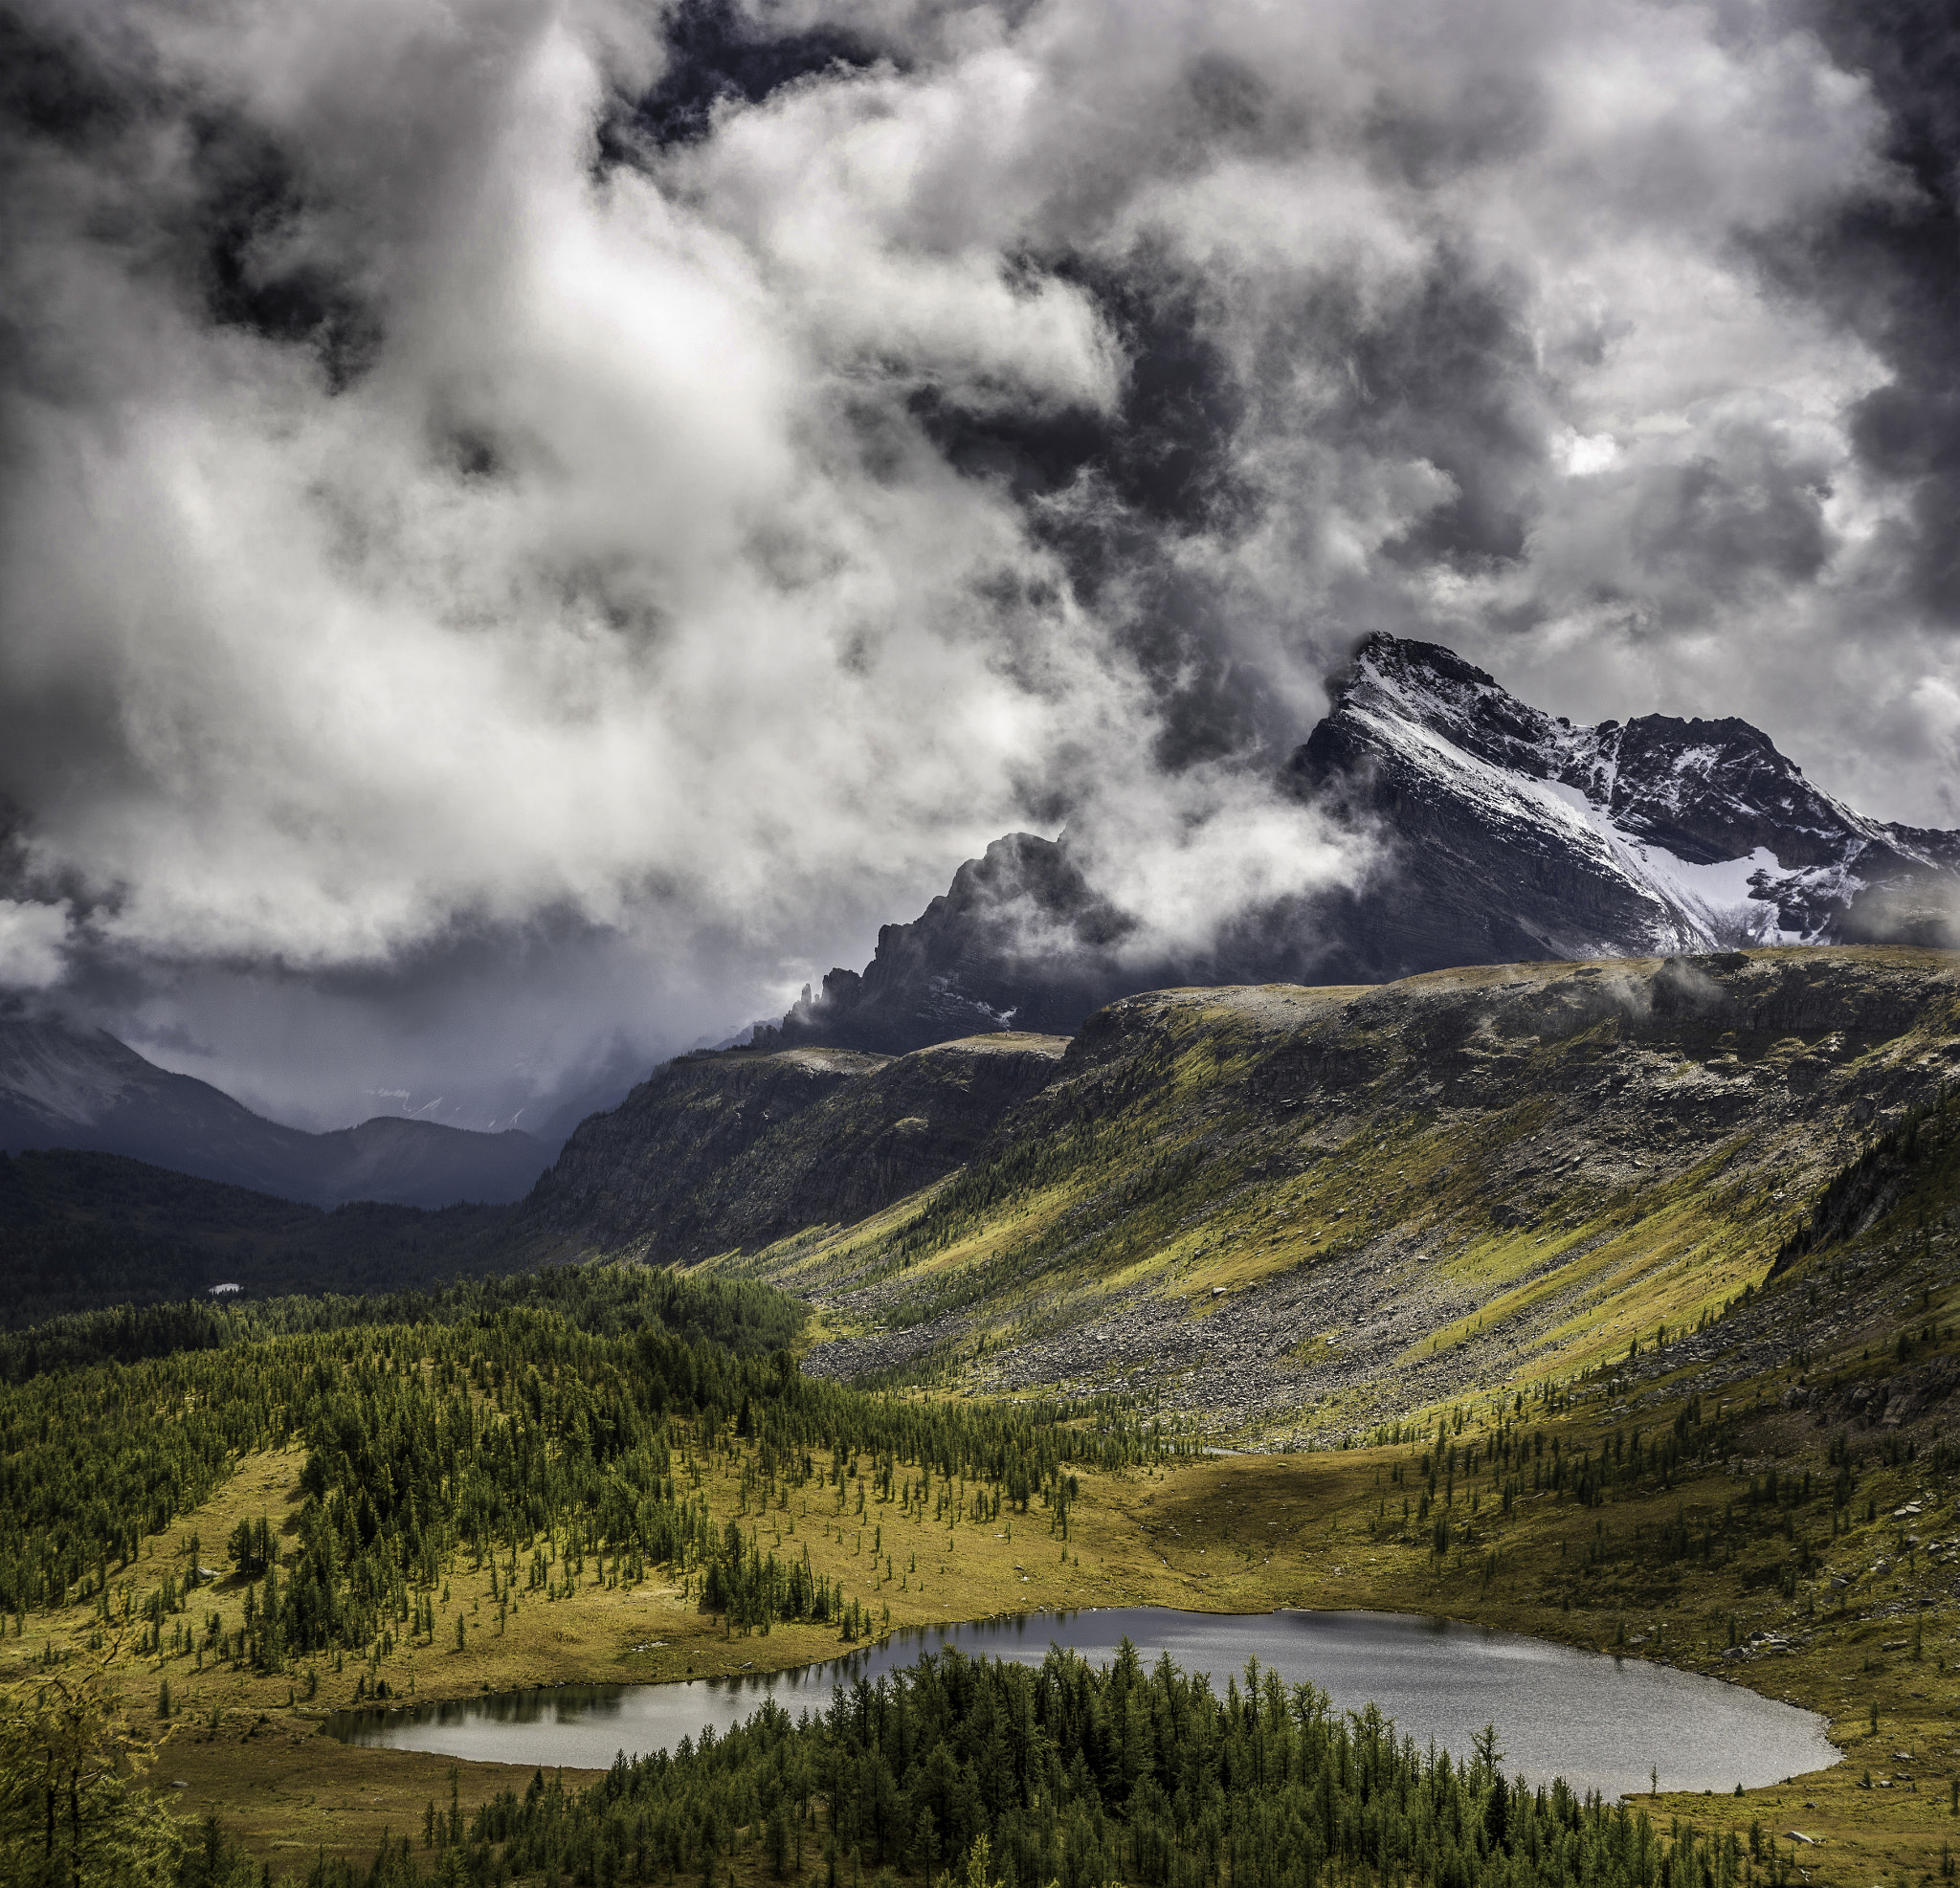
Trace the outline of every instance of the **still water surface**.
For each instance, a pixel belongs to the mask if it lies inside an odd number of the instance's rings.
[[[834,1686],[880,1677],[943,1648],[1038,1664],[1054,1642],[1104,1664],[1127,1634],[1148,1665],[1163,1652],[1187,1672],[1209,1673],[1217,1691],[1254,1656],[1290,1683],[1312,1680],[1344,1711],[1373,1701],[1407,1734],[1463,1754],[1485,1722],[1497,1724],[1508,1769],[1540,1784],[1561,1774],[1572,1788],[1616,1794],[1647,1789],[1654,1769],[1663,1789],[1756,1788],[1838,1762],[1820,1717],[1710,1677],[1424,1616],[1288,1610],[1262,1615],[1220,1615],[1141,1608],[1040,1613],[913,1631],[829,1662],[782,1672],[634,1686],[569,1686],[427,1706],[335,1714],[324,1728],[345,1742],[527,1765],[603,1768],[621,1749],[633,1756],[671,1747],[710,1722],[721,1730],[748,1717],[768,1697],[793,1714],[828,1707]]]

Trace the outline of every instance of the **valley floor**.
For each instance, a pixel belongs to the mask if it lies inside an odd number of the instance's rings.
[[[1120,1475],[1084,1476],[1062,1541],[1040,1507],[947,1525],[873,1493],[858,1514],[858,1484],[788,1494],[772,1510],[744,1500],[744,1455],[725,1457],[702,1484],[719,1522],[730,1517],[811,1559],[892,1627],[1043,1608],[1143,1603],[1234,1613],[1291,1606],[1423,1610],[1714,1673],[1827,1715],[1843,1764],[1742,1798],[1660,1796],[1649,1811],[1715,1831],[1768,1832],[1817,1883],[1925,1880],[1949,1869],[1960,1779],[1960,1510],[1935,1391],[1952,1380],[1952,1322],[1960,1313],[1948,1255],[1908,1235],[1814,1276],[1794,1275],[1736,1314],[1724,1355],[1749,1350],[1788,1307],[1839,1295],[1848,1338],[1693,1401],[1721,1362],[1706,1357],[1558,1388],[1510,1388],[1408,1420],[1400,1442],[1315,1452],[1204,1455]],[[779,1624],[767,1634],[732,1635],[659,1576],[631,1586],[557,1562],[546,1591],[522,1593],[500,1633],[486,1574],[460,1559],[446,1568],[433,1633],[370,1666],[356,1660],[266,1677],[185,1656],[121,1660],[126,1684],[153,1696],[167,1679],[177,1722],[153,1778],[187,1815],[215,1810],[276,1867],[324,1853],[365,1857],[385,1831],[414,1834],[455,1784],[463,1809],[528,1778],[506,1767],[345,1747],[317,1733],[318,1718],[388,1681],[390,1697],[420,1700],[576,1681],[640,1681],[806,1663],[843,1649],[832,1629]],[[299,1500],[300,1455],[248,1457],[213,1501],[146,1545],[139,1587],[189,1570],[188,1538],[222,1541],[240,1520],[287,1516]],[[7,1641],[8,1677],[28,1677],[50,1641],[86,1644],[91,1615],[76,1608]],[[1875,1382],[1904,1422],[1866,1424],[1841,1415]],[[192,1606],[235,1625],[236,1584],[219,1581]],[[1866,1310],[1879,1301],[1903,1311],[1879,1342]]]

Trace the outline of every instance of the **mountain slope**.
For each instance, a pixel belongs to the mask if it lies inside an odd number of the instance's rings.
[[[1098,897],[1061,841],[1012,833],[959,869],[950,890],[910,924],[886,926],[863,973],[836,969],[756,1041],[764,1046],[827,1042],[891,1053],[950,1036],[1010,1027],[1070,1031],[1100,1005],[1149,988],[1185,983],[1379,981],[1455,966],[1706,950],[1750,944],[1901,942],[1945,947],[1960,944],[1960,835],[1868,820],[1811,785],[1764,734],[1739,720],[1685,721],[1659,715],[1578,728],[1521,701],[1449,650],[1374,633],[1329,685],[1329,711],[1283,768],[1280,788],[1367,836],[1376,863],[1365,881],[1344,891],[1289,897],[1234,922],[1196,962],[1155,962],[1136,952],[1137,921]]]
[[[1457,1395],[1483,1382],[1569,1374],[1702,1322],[1762,1282],[1870,1139],[1960,1077],[1960,958],[1906,949],[1782,948],[1748,953],[1453,970],[1380,987],[1195,988],[1133,997],[1094,1016],[1045,1088],[1007,1115],[959,1174],[858,1227],[783,1245],[756,1262],[761,1276],[824,1302],[832,1327],[860,1329],[805,1366],[845,1376],[877,1370],[981,1388],[1159,1393],[1216,1423],[1293,1430],[1357,1429],[1386,1412]]]
[[[160,1069],[104,1032],[83,1032],[54,1021],[0,1020],[0,1149],[72,1148],[117,1154],[188,1174],[322,1207],[358,1198],[433,1209],[463,1201],[509,1201],[522,1196],[548,1162],[546,1147],[523,1132],[477,1133],[427,1122],[383,1116],[346,1129],[318,1135],[266,1121],[209,1083]]]
[[[1062,1038],[1002,1033],[936,1046],[895,1058],[844,1050],[737,1051],[682,1057],[657,1072],[617,1109],[584,1122],[516,1218],[523,1236],[564,1239],[580,1252],[628,1253],[658,1262],[693,1261],[736,1248],[752,1250],[807,1228],[858,1220],[937,1181],[964,1162],[1008,1112],[1053,1078],[1068,1044]]]

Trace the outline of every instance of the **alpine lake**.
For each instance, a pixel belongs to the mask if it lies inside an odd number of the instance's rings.
[[[1821,1717],[1725,1681],[1637,1658],[1591,1652],[1442,1619],[1401,1613],[1285,1610],[1267,1614],[1209,1614],[1153,1607],[1029,1613],[904,1632],[817,1665],[655,1684],[557,1687],[461,1700],[338,1712],[323,1727],[345,1744],[438,1753],[474,1761],[569,1768],[605,1768],[620,1751],[631,1757],[673,1748],[709,1724],[721,1730],[742,1721],[769,1699],[793,1715],[828,1709],[835,1690],[878,1679],[946,1650],[1038,1665],[1055,1645],[1104,1665],[1127,1637],[1147,1668],[1164,1655],[1188,1673],[1208,1673],[1218,1690],[1254,1661],[1290,1684],[1311,1681],[1328,1694],[1336,1710],[1359,1712],[1371,1702],[1406,1736],[1467,1757],[1476,1732],[1496,1725],[1507,1773],[1614,1797],[1659,1789],[1728,1792],[1780,1782],[1839,1762]]]

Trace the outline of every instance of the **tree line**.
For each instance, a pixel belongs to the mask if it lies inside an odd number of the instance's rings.
[[[456,1281],[444,1287],[361,1296],[331,1294],[277,1298],[261,1301],[225,1302],[200,1297],[167,1303],[125,1304],[50,1319],[23,1330],[0,1332],[0,1384],[22,1384],[41,1375],[108,1363],[131,1364],[182,1352],[224,1349],[283,1337],[382,1325],[481,1326],[501,1311],[527,1307],[552,1310],[576,1328],[614,1335],[653,1322],[684,1339],[718,1344],[744,1354],[769,1352],[794,1344],[808,1319],[808,1307],[786,1293],[754,1281],[713,1278],[635,1265],[549,1267],[524,1274]]]
[[[767,1701],[742,1724],[613,1766],[583,1790],[541,1772],[471,1811],[429,1802],[418,1830],[389,1835],[366,1866],[322,1855],[283,1880],[294,1888],[484,1888],[519,1880],[591,1888],[743,1877],[850,1888],[935,1881],[951,1888],[1782,1888],[1795,1876],[1791,1855],[1759,1828],[1712,1835],[1676,1818],[1661,1828],[1637,1805],[1504,1772],[1499,1732],[1487,1725],[1465,1754],[1420,1747],[1373,1706],[1343,1714],[1312,1684],[1286,1685],[1253,1661],[1220,1692],[1162,1657],[1147,1671],[1127,1640],[1104,1668],[1055,1647],[1038,1668],[947,1652],[878,1681],[835,1689],[829,1710],[791,1715]],[[212,1816],[192,1832],[119,1776],[103,1737],[78,1739],[74,1691],[0,1721],[0,1863],[22,1884],[148,1883],[150,1888],[244,1888],[266,1879]]]
[[[599,1884],[724,1879],[734,1866],[768,1878],[839,1884],[930,1880],[977,1872],[988,1887],[1308,1888],[1402,1882],[1459,1888],[1743,1888],[1790,1878],[1790,1857],[1760,1835],[1712,1837],[1677,1823],[1662,1831],[1636,1807],[1504,1773],[1497,1731],[1487,1727],[1471,1754],[1419,1748],[1373,1707],[1341,1715],[1312,1684],[1287,1686],[1253,1662],[1220,1693],[1164,1657],[1147,1671],[1127,1641],[1104,1669],[1056,1647],[1038,1668],[948,1653],[835,1695],[830,1709],[794,1720],[770,1702],[725,1735],[707,1730],[669,1753],[617,1761],[604,1779],[578,1792],[538,1772],[524,1791],[505,1791],[467,1818],[429,1806],[420,1842],[396,1851],[397,1878],[495,1882],[517,1878]]]
[[[1153,1460],[1173,1446],[1159,1433],[1115,1417],[1084,1430],[1060,1404],[925,1404],[804,1378],[788,1349],[758,1350],[779,1323],[752,1312],[761,1287],[692,1281],[693,1326],[746,1336],[746,1347],[678,1333],[659,1319],[662,1277],[584,1267],[520,1293],[521,1281],[484,1281],[443,1294],[418,1322],[371,1322],[359,1305],[262,1316],[217,1347],[41,1374],[0,1388],[0,1607],[15,1618],[90,1598],[106,1631],[130,1619],[141,1544],[210,1496],[244,1453],[303,1444],[297,1549],[283,1564],[240,1557],[237,1571],[262,1580],[244,1636],[172,1618],[170,1650],[277,1670],[297,1655],[362,1650],[383,1656],[433,1616],[425,1595],[455,1554],[494,1568],[500,1610],[538,1587],[569,1591],[584,1578],[635,1582],[654,1565],[673,1567],[745,1630],[793,1617],[866,1625],[827,1582],[713,1525],[701,1484],[719,1455],[745,1461],[745,1494],[765,1502],[791,1486],[834,1485],[841,1513],[850,1480],[872,1477],[890,1499],[902,1479],[907,1502],[952,1483],[979,1485],[966,1511],[1061,1496],[1068,1466]],[[196,1575],[149,1597],[151,1639],[161,1648],[165,1615],[190,1612]],[[726,1295],[721,1314],[701,1313],[698,1295]],[[269,1335],[280,1317],[300,1328]]]

